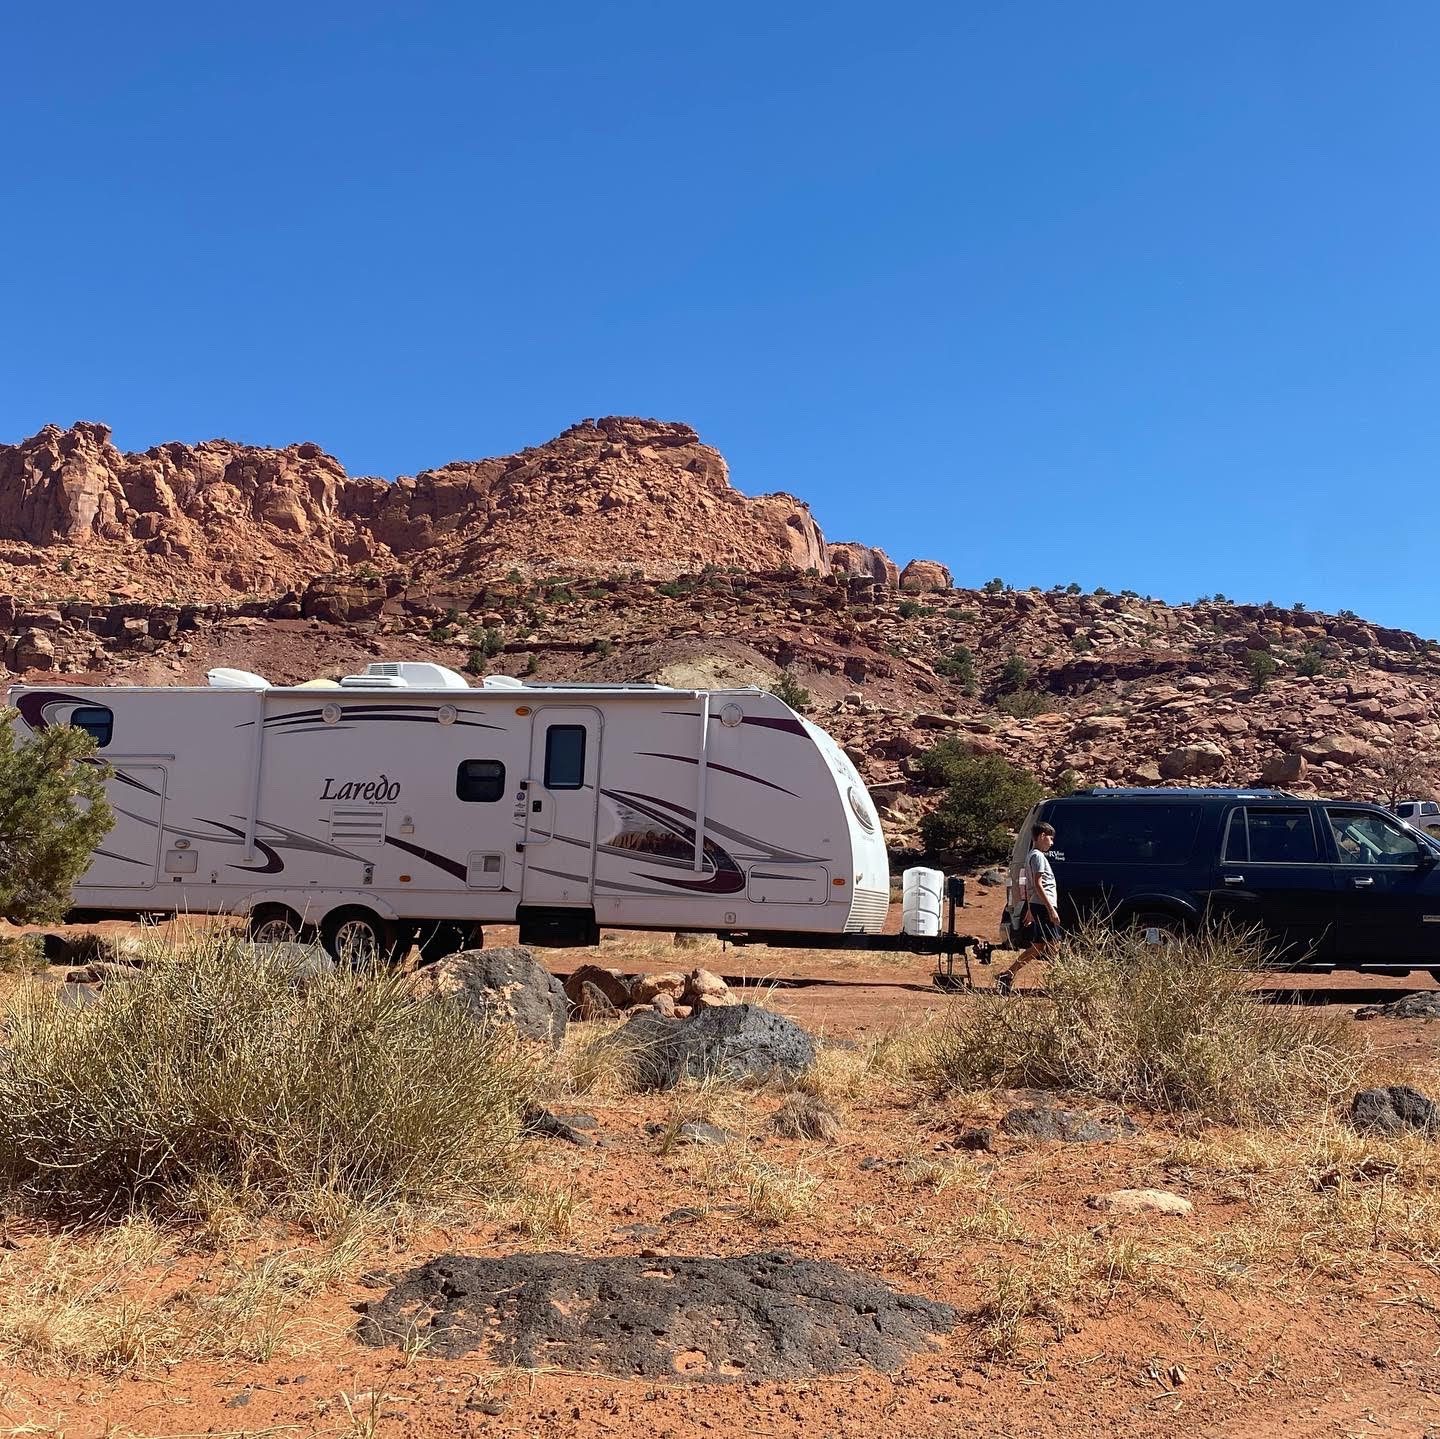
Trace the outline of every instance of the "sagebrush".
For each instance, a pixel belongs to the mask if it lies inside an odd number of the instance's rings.
[[[1263,966],[1264,954],[1255,937],[1214,930],[1177,936],[1171,944],[1148,944],[1142,933],[1096,928],[1065,939],[1045,976],[1045,998],[1020,1000],[983,994],[934,1033],[913,1060],[913,1070],[939,1094],[995,1086],[1068,1089],[1165,1111],[1187,1111],[1222,1121],[1275,1123],[1321,1109],[1352,1089],[1369,1059],[1348,1018],[1264,1003],[1253,991],[1253,971]]]
[[[0,1181],[14,1197],[46,1211],[86,1215],[127,1210],[183,1211],[196,1194],[218,1185],[280,1208],[308,1209],[327,1194],[359,1204],[446,1202],[495,1190],[510,1176],[532,1073],[529,1060],[507,1033],[486,1031],[453,1001],[418,998],[398,974],[342,970],[297,984],[281,955],[214,935],[175,951],[153,941],[137,977],[111,981],[95,1005],[72,1009],[52,987],[27,983],[11,999],[7,1021],[10,1048],[0,1063]]]

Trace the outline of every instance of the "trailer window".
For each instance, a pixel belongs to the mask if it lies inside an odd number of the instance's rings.
[[[547,730],[545,754],[544,786],[552,790],[574,790],[582,788],[584,784],[586,740],[586,727],[582,725],[553,725]]]
[[[467,803],[493,803],[503,799],[505,792],[505,768],[502,762],[490,760],[465,760],[457,767],[456,792],[459,799]]]
[[[113,732],[113,713],[108,707],[96,705],[77,706],[70,714],[70,726],[84,730],[93,738],[98,748],[104,748],[110,743]]]

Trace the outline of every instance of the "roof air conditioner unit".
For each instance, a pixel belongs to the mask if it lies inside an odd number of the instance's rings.
[[[240,689],[266,689],[270,687],[268,681],[256,674],[233,668],[218,667],[207,671],[207,682],[210,687]]]

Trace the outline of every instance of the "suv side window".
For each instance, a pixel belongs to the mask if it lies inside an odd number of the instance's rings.
[[[1249,806],[1231,812],[1222,858],[1224,862],[1242,862],[1254,864],[1314,864],[1320,861],[1319,848],[1310,809],[1299,806]]]
[[[1375,812],[1331,807],[1326,810],[1342,864],[1397,866],[1412,866],[1419,863],[1424,852],[1421,842],[1396,821]]]

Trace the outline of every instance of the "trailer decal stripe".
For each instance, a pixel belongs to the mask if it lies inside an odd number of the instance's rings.
[[[384,842],[423,860],[443,870],[462,881],[468,881],[469,873],[466,865],[430,850],[388,835]]]
[[[150,861],[143,861],[101,848],[97,848],[92,851],[93,855],[109,858],[144,867],[150,867]]]
[[[829,857],[817,856],[775,847],[763,840],[723,824],[707,816],[706,823],[707,832],[714,831],[733,841],[754,846],[763,857],[773,862],[794,861],[829,862]],[[641,801],[660,806],[693,821],[695,811],[658,797],[631,792],[602,790],[602,795],[631,804],[645,814]],[[651,814],[651,818],[668,819],[668,816]]]
[[[707,769],[716,770],[754,782],[798,798],[795,792],[756,775],[709,760],[707,764]],[[659,752],[639,751],[640,756],[658,758],[698,766],[697,757]]]

